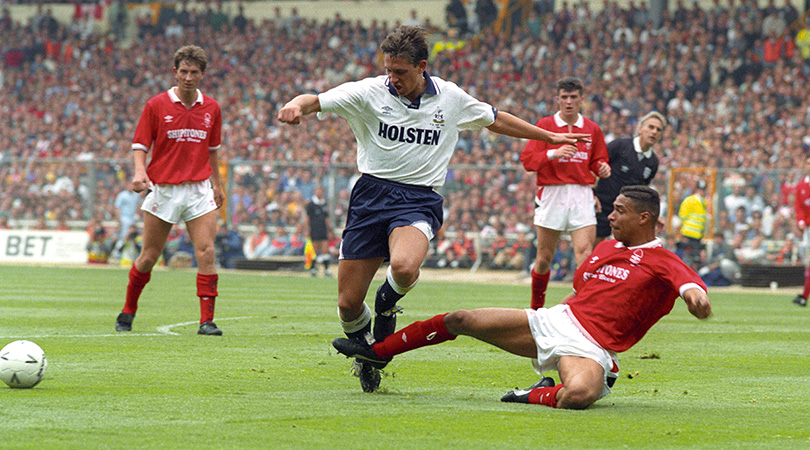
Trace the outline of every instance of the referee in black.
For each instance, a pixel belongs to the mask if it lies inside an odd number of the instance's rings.
[[[654,177],[658,170],[659,160],[652,147],[660,141],[667,123],[665,117],[657,111],[653,111],[646,114],[639,120],[636,135],[632,138],[622,138],[614,140],[607,144],[612,175],[608,178],[600,179],[594,191],[598,201],[597,206],[601,205],[601,211],[597,207],[596,243],[600,242],[611,236],[611,231],[608,216],[613,210],[613,203],[622,187],[630,185],[649,185]]]
[[[328,206],[324,194],[324,189],[320,184],[314,188],[313,196],[305,207],[306,219],[309,231],[309,237],[312,243],[314,251],[317,255],[312,263],[311,272],[312,276],[316,276],[318,272],[317,264],[323,264],[324,270],[324,276],[329,277],[331,276],[329,265],[331,257],[328,250],[328,242],[331,232]]]

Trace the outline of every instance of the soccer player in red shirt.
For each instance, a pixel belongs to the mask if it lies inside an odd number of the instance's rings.
[[[803,232],[801,244],[801,249],[806,259],[806,254],[810,248],[810,176],[805,176],[801,181],[797,183],[795,190],[795,197],[794,201],[795,213],[798,228]],[[806,306],[808,297],[810,294],[810,266],[805,272],[804,286],[802,294],[797,295],[792,301],[796,304],[802,306]],[[804,161],[804,168],[806,173],[810,173],[810,156],[807,156]]]
[[[508,392],[501,401],[540,404],[557,408],[584,409],[609,393],[618,372],[617,353],[625,351],[637,343],[658,320],[671,311],[679,295],[684,299],[691,314],[700,319],[710,317],[711,309],[705,285],[697,274],[670,251],[665,249],[654,234],[660,207],[660,197],[656,191],[646,186],[626,186],[614,202],[614,210],[609,217],[614,239],[603,241],[576,271],[573,293],[552,308],[528,309],[489,308],[457,311],[410,324],[387,338],[370,346],[343,338],[336,339],[333,344],[340,353],[384,367],[395,355],[414,349],[455,339],[459,335],[467,335],[496,346],[516,355],[531,358],[538,373],[554,369],[559,372],[561,383],[556,385],[551,377],[545,377],[532,387]]]
[[[580,114],[582,102],[583,84],[578,78],[568,77],[557,81],[557,99],[560,109],[555,115],[542,118],[537,123],[538,127],[560,133],[584,133],[590,135],[590,141],[573,144],[556,145],[534,140],[528,142],[520,156],[525,170],[536,173],[538,189],[535,200],[536,207],[533,221],[537,232],[537,253],[534,267],[531,273],[532,283],[531,308],[536,309],[543,306],[550,275],[550,267],[561,233],[566,232],[570,234],[576,262],[578,267],[593,250],[596,237],[596,205],[592,188],[597,178],[608,178],[611,173],[607,148],[602,131],[598,125]]]
[[[151,270],[158,260],[173,225],[183,219],[193,244],[198,267],[196,283],[201,313],[199,335],[221,335],[222,331],[213,322],[218,280],[216,271],[214,242],[217,226],[217,209],[223,204],[224,194],[218,169],[218,150],[221,145],[221,113],[219,105],[214,99],[201,93],[198,88],[206,70],[208,60],[203,48],[190,45],[179,48],[174,55],[174,74],[178,85],[148,100],[137,126],[132,146],[134,165],[132,188],[135,192],[149,191],[141,208],[144,212],[143,246],[129,273],[125,304],[116,321],[116,331],[130,331],[141,293],[151,276]],[[146,159],[151,150],[151,159],[147,168]]]

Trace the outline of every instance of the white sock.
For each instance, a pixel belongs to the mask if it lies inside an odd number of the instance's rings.
[[[360,316],[356,319],[352,321],[346,322],[341,319],[340,320],[344,333],[351,333],[356,332],[362,329],[371,321],[372,317],[372,312],[368,306],[364,301],[364,309]],[[340,317],[340,312],[338,309],[338,313],[339,319]]]

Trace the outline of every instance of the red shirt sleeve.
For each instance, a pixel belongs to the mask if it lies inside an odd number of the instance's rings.
[[[546,152],[550,149],[549,144],[543,141],[531,140],[530,139],[522,151],[520,158],[523,166],[526,171],[533,172],[537,172],[540,167],[548,163],[549,159]],[[540,128],[542,120],[535,124]]]
[[[141,115],[134,134],[132,145],[133,149],[140,149],[148,152],[156,139],[158,127],[158,123],[156,118],[154,102],[151,99],[146,105]]]

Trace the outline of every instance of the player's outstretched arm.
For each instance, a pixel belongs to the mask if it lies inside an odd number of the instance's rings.
[[[300,123],[301,118],[308,114],[321,111],[321,109],[318,96],[313,94],[303,94],[296,97],[286,104],[278,113],[277,119],[281,122],[295,125]]]
[[[684,292],[682,296],[686,303],[690,313],[699,319],[703,319],[708,318],[711,314],[711,306],[706,292],[698,288],[690,288]]]
[[[495,122],[487,128],[493,132],[518,138],[538,140],[554,144],[574,144],[577,142],[586,142],[590,141],[590,134],[572,133],[561,134],[542,129],[506,112],[500,111],[497,115]]]

